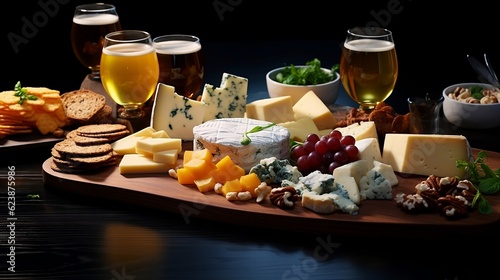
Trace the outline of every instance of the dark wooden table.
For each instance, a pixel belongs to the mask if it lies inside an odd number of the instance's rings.
[[[397,230],[383,237],[374,237],[367,231],[362,238],[345,235],[300,233],[275,230],[266,230],[196,219],[187,221],[177,214],[105,200],[91,199],[59,191],[44,185],[41,164],[49,157],[52,142],[33,145],[0,146],[0,206],[0,279],[91,279],[95,280],[148,279],[348,279],[482,279],[498,274],[497,254],[500,250],[497,229],[484,234],[485,238],[456,237],[452,235],[421,239],[402,236]],[[266,97],[264,71],[255,71],[255,67],[234,68],[234,58],[227,57],[218,64],[212,62],[207,81],[217,85],[224,71],[250,78],[249,90],[252,94],[251,99]],[[448,131],[470,137],[473,146],[499,152],[495,131],[466,131],[450,127]],[[257,69],[271,69],[281,65],[283,57],[278,56],[266,62]],[[16,199],[13,215],[9,215],[8,200]],[[339,99],[340,104],[351,105],[344,91]],[[8,169],[16,170],[9,179]],[[207,46],[209,51],[222,46]],[[323,45],[327,49],[337,44]],[[210,59],[219,61],[215,54]],[[277,44],[276,50],[283,48]]]

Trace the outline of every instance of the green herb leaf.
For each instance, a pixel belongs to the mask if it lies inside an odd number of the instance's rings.
[[[249,138],[248,134],[253,133],[259,132],[266,129],[276,125],[277,124],[272,123],[271,124],[264,126],[256,126],[250,130],[244,133],[240,142],[243,145],[247,145],[251,143],[251,139]]]
[[[313,85],[320,84],[332,81],[336,76],[335,72],[338,70],[339,66],[338,64],[334,65],[330,74],[321,69],[321,62],[316,58],[306,63],[306,67],[302,67],[298,68],[296,66],[292,65],[286,67],[279,73],[278,73],[276,78],[278,82],[286,84],[295,85]]]
[[[19,97],[20,99],[18,103],[18,104],[22,105],[26,99],[31,100],[36,100],[38,99],[35,95],[27,94],[27,89],[22,87],[20,81],[18,81],[15,86],[14,89],[15,91],[14,96]]]

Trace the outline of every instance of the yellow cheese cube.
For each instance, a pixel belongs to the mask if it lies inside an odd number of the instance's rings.
[[[363,121],[361,122],[352,124],[348,126],[344,127],[338,127],[334,129],[339,131],[344,135],[352,135],[357,141],[362,139],[369,138],[374,138],[378,139],[378,136],[375,123],[372,121]]]
[[[120,174],[129,174],[152,173],[168,173],[168,169],[175,168],[175,165],[171,164],[154,162],[151,158],[144,155],[138,154],[125,154],[119,164],[119,170]]]
[[[176,164],[178,159],[179,150],[177,149],[169,149],[171,150],[166,150],[153,153],[153,161],[163,163],[172,164]]]
[[[290,139],[301,142],[304,142],[309,134],[313,133],[319,135],[321,134],[312,118],[308,117],[305,117],[300,119],[293,121],[281,123],[278,125],[285,127],[289,130],[290,134]],[[328,130],[331,131],[331,129]]]
[[[139,153],[148,154],[152,154],[156,152],[167,150],[176,149],[182,152],[182,139],[178,138],[144,138],[137,141],[136,146],[136,151]]]
[[[306,117],[312,118],[316,125],[319,130],[328,129],[332,129],[336,127],[337,121],[334,115],[330,110],[313,91],[309,91],[300,99],[299,99],[295,105],[293,105],[294,118],[298,120],[299,119]]]
[[[283,97],[268,98],[254,101],[246,105],[246,117],[252,119],[261,120],[270,122],[275,123],[281,123],[295,120],[292,103],[292,98],[289,96],[281,96]]]
[[[450,177],[457,176],[464,179],[465,173],[464,169],[456,168],[456,161],[459,160],[469,161],[471,156],[470,149],[467,139],[461,135],[414,134],[387,133],[385,138],[382,155],[382,162],[391,165],[394,171],[397,172],[427,176],[434,175],[440,177]]]

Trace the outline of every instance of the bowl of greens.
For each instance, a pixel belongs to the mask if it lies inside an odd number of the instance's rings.
[[[266,81],[269,97],[291,96],[294,105],[306,92],[312,91],[327,105],[334,104],[338,96],[340,83],[340,77],[338,73],[338,64],[334,65],[331,69],[321,67],[321,63],[317,58],[308,62],[304,65],[291,65],[282,67],[269,71],[266,75]]]

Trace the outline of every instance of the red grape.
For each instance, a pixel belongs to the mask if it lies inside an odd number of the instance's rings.
[[[329,138],[327,142],[328,150],[335,152],[339,150],[340,150],[341,146],[340,144],[340,140],[338,138],[332,137],[330,138]]]
[[[310,167],[312,170],[316,170],[319,169],[322,163],[322,155],[321,155],[315,151],[314,151],[310,153],[309,152],[308,159]]]
[[[315,150],[315,142],[306,141],[303,145],[306,152],[309,153]]]
[[[347,155],[349,163],[350,162],[352,162],[358,160],[358,155],[359,151],[357,147],[358,146],[352,145],[347,145],[345,148],[345,152]]]
[[[342,137],[342,133],[340,131],[336,130],[332,130],[329,134],[330,137],[336,138],[340,140]]]
[[[320,140],[320,137],[316,134],[312,133],[308,135],[306,139],[306,141],[310,142],[315,143]]]
[[[325,153],[328,149],[328,145],[326,141],[323,141],[321,140],[315,143],[315,151],[321,155],[325,154]]]
[[[356,141],[355,142],[355,138],[351,135],[344,135],[346,136],[342,136],[341,140],[340,138],[340,143],[346,146],[349,145],[354,145]]]
[[[299,145],[295,147],[294,147],[292,152],[294,159],[298,159],[299,157],[307,154],[303,145]]]
[[[334,161],[337,162],[342,165],[348,162],[348,157],[345,151],[343,150],[339,151],[334,154]]]

